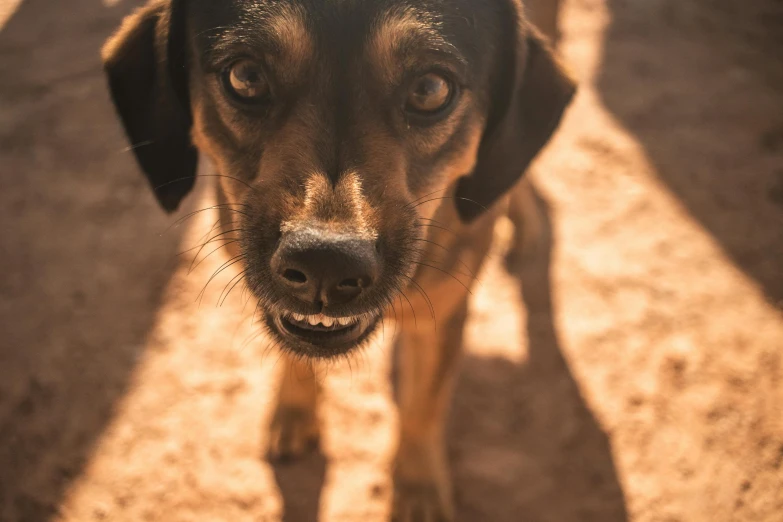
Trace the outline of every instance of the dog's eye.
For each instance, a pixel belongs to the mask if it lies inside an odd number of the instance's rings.
[[[447,79],[440,75],[435,73],[428,73],[416,79],[411,86],[407,100],[407,110],[418,113],[429,115],[439,112],[447,106],[451,100],[453,89],[451,84]]]
[[[241,60],[230,66],[225,73],[224,82],[226,90],[235,98],[244,103],[254,104],[265,101],[269,95],[269,85],[267,81],[262,67],[256,63],[249,60]]]

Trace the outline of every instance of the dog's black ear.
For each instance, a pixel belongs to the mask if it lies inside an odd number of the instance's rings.
[[[194,185],[198,156],[190,138],[191,118],[188,95],[184,40],[184,21],[178,0],[153,0],[146,6],[126,18],[118,31],[104,46],[102,55],[112,98],[130,141],[132,150],[149,181],[161,206],[168,212],[173,212]]]
[[[507,45],[497,66],[486,129],[479,148],[477,162],[473,172],[459,181],[456,194],[457,209],[462,220],[469,223],[495,202],[519,180],[535,157],[548,141],[558,126],[563,113],[575,93],[575,83],[560,65],[542,36],[534,29],[518,24],[513,40],[516,44]]]

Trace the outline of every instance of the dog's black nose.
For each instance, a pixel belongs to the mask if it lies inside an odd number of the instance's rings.
[[[321,303],[325,306],[345,304],[355,299],[364,291],[374,284],[378,276],[379,268],[378,252],[375,247],[376,242],[350,233],[341,233],[312,228],[303,228],[284,233],[272,258],[272,270],[279,282],[297,298],[308,303]]]

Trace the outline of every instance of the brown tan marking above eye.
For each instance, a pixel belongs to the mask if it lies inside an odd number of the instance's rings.
[[[387,85],[397,85],[404,75],[406,67],[406,62],[405,50],[414,47],[419,48],[425,43],[430,46],[439,47],[445,43],[428,14],[419,11],[412,6],[392,8],[381,16],[375,24],[367,45],[368,59],[370,63],[375,64],[380,77]]]
[[[431,72],[418,77],[412,84],[409,91],[406,104],[406,109],[412,111],[424,114],[434,114],[446,108],[452,100],[453,94],[453,87],[450,81],[437,73]]]
[[[312,58],[314,47],[313,37],[307,27],[305,11],[297,6],[276,5],[273,9],[273,14],[268,18],[267,22],[279,45],[285,60],[285,71],[280,72],[295,74]]]

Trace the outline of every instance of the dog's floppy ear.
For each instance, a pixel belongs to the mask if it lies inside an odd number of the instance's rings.
[[[459,215],[463,221],[470,222],[496,201],[520,179],[531,162],[548,141],[556,129],[563,113],[573,97],[576,87],[574,82],[558,63],[548,45],[536,30],[518,23],[513,41],[517,44],[507,46],[497,66],[499,70],[495,77],[487,126],[479,148],[476,166],[471,174],[462,178],[457,186],[456,199]]]
[[[131,143],[131,147],[159,202],[166,211],[173,212],[194,184],[198,156],[190,138],[191,118],[188,96],[184,41],[184,22],[178,0],[152,0],[149,4],[126,18],[118,31],[104,46],[102,55],[112,98]]]

